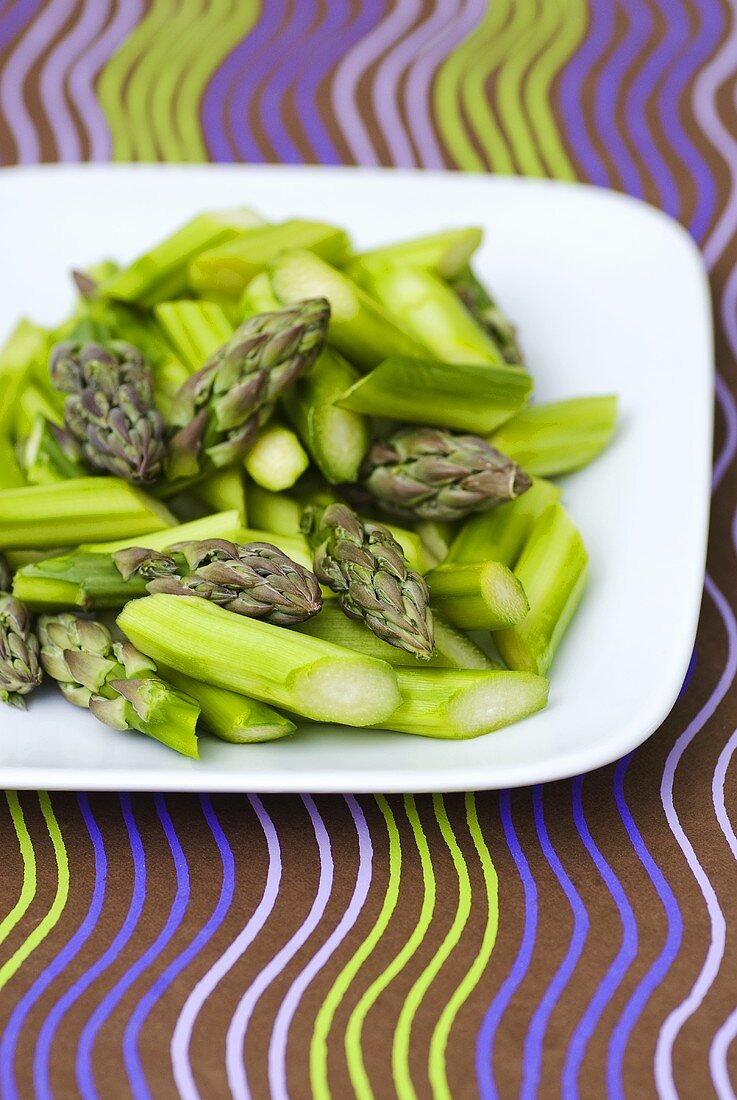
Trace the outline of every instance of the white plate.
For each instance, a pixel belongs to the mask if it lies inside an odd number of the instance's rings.
[[[615,443],[599,461],[566,481],[564,498],[589,547],[592,563],[589,590],[554,663],[549,709],[511,728],[469,742],[432,741],[399,734],[317,726],[277,743],[237,748],[203,737],[201,762],[188,761],[140,735],[114,733],[49,691],[34,699],[26,716],[3,707],[0,717],[0,784],[11,788],[302,791],[443,791],[511,786],[556,779],[607,764],[647,739],[669,712],[685,676],[697,625],[707,536],[712,412],[712,345],[708,288],[700,257],[686,233],[665,215],[628,198],[579,185],[470,175],[372,170],[221,166],[80,167],[5,170],[0,177],[0,231],[5,275],[0,303],[1,333],[23,312],[53,323],[70,304],[69,266],[109,255],[126,259],[200,209],[248,202],[275,218],[300,215],[343,222],[363,246],[456,224],[480,223],[488,230],[478,266],[519,328],[539,399],[616,391],[621,399],[621,424]]]

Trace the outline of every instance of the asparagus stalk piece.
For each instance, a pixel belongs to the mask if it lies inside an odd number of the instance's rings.
[[[277,492],[291,488],[309,465],[309,458],[296,434],[281,423],[272,421],[263,428],[246,455],[244,460],[246,471],[257,484],[270,491]]]
[[[132,546],[161,551],[181,542],[217,538],[222,538],[234,541],[261,541],[240,538],[243,529],[241,516],[236,509],[211,514],[202,518],[154,532],[142,532],[126,538],[104,542],[91,542],[80,545],[79,550],[105,555],[109,555]]]
[[[13,581],[13,595],[34,610],[58,611],[77,608],[84,611],[120,608],[129,599],[146,594],[146,578],[134,575],[129,581],[124,580],[110,556],[78,550],[72,552],[25,565],[16,572]]]
[[[19,439],[27,437],[31,432],[36,421],[39,416],[59,427],[63,427],[64,421],[64,415],[49,398],[48,394],[36,383],[31,383],[22,390],[16,401],[13,431],[15,438]]]
[[[34,366],[38,362],[46,362],[48,343],[48,333],[27,319],[21,319],[0,350],[0,387],[2,391],[2,402],[0,402],[0,436],[10,438],[13,432],[19,396],[26,386]]]
[[[610,396],[584,397],[533,406],[523,410],[499,429],[492,438],[493,445],[503,450],[533,474],[547,476],[558,475],[579,469],[598,456],[608,445],[615,429],[617,414],[617,398]]]
[[[384,309],[391,318],[419,342],[425,345],[434,356],[447,363],[485,363],[491,365],[500,365],[505,361],[499,348],[463,305],[456,294],[440,278],[429,271],[410,267],[385,267],[363,266],[356,263],[349,266],[349,272],[360,284]]]
[[[367,251],[357,255],[356,260],[366,267],[383,267],[390,266],[419,268],[431,271],[445,279],[453,279],[464,271],[471,257],[481,243],[484,231],[478,226],[445,230],[438,233],[402,241]]]
[[[242,525],[246,523],[247,510],[245,480],[242,468],[237,465],[216,470],[203,480],[198,482],[193,488],[194,495],[204,504],[210,508],[220,512],[234,510],[238,512]]]
[[[417,661],[413,655],[382,640],[362,623],[348,618],[342,611],[335,601],[327,601],[319,615],[294,628],[303,633],[333,643],[362,654],[384,660],[394,667],[416,667]],[[435,637],[435,651],[425,667],[487,669],[494,667],[488,657],[466,634],[456,629],[438,615],[434,615]]]
[[[39,662],[39,645],[26,607],[17,599],[2,591],[0,595],[0,700],[19,709],[25,709],[24,697],[41,684],[42,672]]]
[[[12,574],[21,569],[25,566],[70,552],[70,547],[58,547],[56,548],[47,548],[40,550],[14,549],[7,549],[1,557],[5,560]],[[12,583],[6,586],[6,590],[11,591]]]
[[[158,670],[163,679],[196,701],[200,708],[200,718],[207,730],[221,740],[236,744],[243,744],[270,741],[285,737],[296,730],[295,723],[264,703],[192,678],[165,666],[159,665]]]
[[[271,280],[267,271],[262,271],[249,282],[244,291],[240,301],[240,311],[243,319],[258,313],[278,311],[283,305],[273,291]]]
[[[290,220],[280,224],[253,229],[226,243],[202,253],[189,265],[189,284],[198,292],[217,291],[236,296],[240,295],[249,282],[283,251],[297,249],[308,250],[331,264],[341,265],[350,255],[350,241],[345,231],[324,223],[296,220]]]
[[[501,505],[493,511],[470,517],[463,525],[451,544],[446,559],[446,563],[457,562],[499,561],[510,568],[515,567],[521,551],[536,521],[550,505],[557,503],[561,496],[561,488],[543,479],[536,478],[528,491],[514,501]]]
[[[16,488],[26,485],[26,479],[17,459],[15,448],[9,438],[0,433],[0,490]]]
[[[48,421],[42,416],[37,416],[30,434],[22,445],[21,458],[26,481],[33,485],[44,485],[68,479],[86,477],[86,472],[82,460],[82,453],[74,438],[67,432]]]
[[[506,565],[495,561],[442,565],[426,574],[433,609],[441,612],[449,622],[463,630],[496,630],[522,622],[530,608],[522,584]]]
[[[428,600],[428,590],[422,576],[410,568],[400,545],[385,527],[371,523],[364,524],[345,504],[331,504],[326,509],[312,508],[307,510],[303,519],[303,529],[314,551],[314,569],[318,580],[336,592],[341,608],[349,617],[362,620],[378,637],[423,659],[432,656],[434,645],[433,622]]]
[[[250,523],[256,527],[275,534],[291,536],[298,535],[301,530],[301,519],[304,508],[300,500],[286,492],[271,492],[252,482],[248,482],[246,486],[247,515]]]
[[[514,570],[527,595],[530,611],[520,623],[497,632],[494,636],[500,655],[509,668],[545,674],[549,669],[556,651],[582,596],[587,578],[588,556],[580,535],[561,506],[557,503],[548,508],[535,523]]]
[[[470,314],[500,350],[505,361],[511,365],[521,365],[523,361],[517,341],[515,328],[508,320],[469,266],[468,267],[455,277],[451,277],[451,287]]]
[[[199,214],[138,258],[128,267],[114,276],[101,287],[101,293],[108,297],[149,307],[161,301],[179,296],[186,290],[188,265],[200,252],[234,238],[250,228],[263,224],[263,219],[249,207]]]
[[[459,435],[437,428],[419,426],[398,429],[388,439],[375,441],[368,453],[364,467],[363,484],[382,507],[401,516],[431,520],[457,520],[475,511],[486,511],[498,503],[516,498],[530,488],[530,478],[511,460],[477,436]]]
[[[369,370],[391,355],[421,356],[427,353],[427,349],[395,325],[376,302],[346,276],[310,252],[294,251],[280,255],[269,268],[272,290],[282,303],[295,303],[309,296],[321,296],[329,301],[331,312],[328,341],[358,367]]]
[[[458,532],[458,526],[454,522],[425,520],[416,524],[415,533],[419,536],[428,556],[431,568],[442,563],[447,557],[452,543]]]
[[[255,528],[246,528],[241,530],[236,540],[242,544],[255,543],[269,543],[275,545],[293,561],[307,569],[312,570],[312,554],[306,539],[300,533],[292,534],[276,533]]]
[[[505,365],[493,366],[482,364],[450,364],[436,361],[395,357],[384,361],[370,373],[356,382],[337,403],[340,407],[368,415],[459,430],[485,436],[516,414],[527,401],[532,391],[532,380],[523,370]]]
[[[44,486],[32,486],[0,491],[0,549],[42,549],[97,539],[117,539],[136,534],[145,534],[176,525],[176,519],[165,507],[131,484],[116,478],[95,477],[75,479]]]
[[[162,473],[166,454],[163,419],[153,402],[153,380],[150,368],[137,348],[119,341],[112,341],[106,344],[66,342],[56,346],[51,356],[50,369],[55,387],[68,395],[65,407],[65,421],[67,429],[79,444],[88,465],[141,485],[152,484]]]
[[[221,306],[209,301],[184,300],[163,302],[156,306],[154,312],[163,332],[177,355],[190,373],[199,370],[209,357],[230,340],[234,331],[234,326]]]
[[[330,349],[326,349],[307,375],[303,376],[284,396],[283,404],[287,414],[312,458],[325,478],[332,484],[355,482],[370,441],[368,422],[362,415],[338,407],[336,401],[360,379],[358,374],[343,357]]]
[[[324,299],[312,299],[274,313],[260,314],[247,320],[236,332],[229,343],[213,355],[209,361],[186,382],[175,399],[172,420],[179,430],[169,444],[169,474],[174,479],[197,476],[207,468],[233,464],[243,457],[253,442],[258,431],[270,417],[277,399],[318,357],[324,343],[330,308]]]
[[[75,705],[89,709],[102,723],[119,730],[138,730],[189,757],[198,758],[196,728],[200,709],[193,699],[181,693],[157,676],[155,664],[128,642],[114,642],[107,628],[100,623],[66,613],[56,616],[41,616],[38,626],[42,665],[47,674],[57,681],[64,696]]]
[[[543,677],[530,673],[499,670],[481,671],[418,668],[396,670],[403,702],[386,723],[387,729],[441,739],[466,739],[480,736],[516,722],[544,708],[548,698],[548,683]]]
[[[117,619],[122,632],[137,646],[153,658],[189,676],[199,676],[214,684],[318,721],[341,723],[356,726],[381,725],[401,703],[395,672],[387,663],[355,654],[340,647],[255,620],[231,614],[208,602],[191,597],[156,595],[128,603]]]

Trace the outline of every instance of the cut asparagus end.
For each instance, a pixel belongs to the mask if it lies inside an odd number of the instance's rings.
[[[393,265],[419,268],[432,271],[446,279],[452,279],[464,270],[483,239],[483,230],[479,227],[467,227],[442,231],[438,233],[402,241],[361,253],[355,259],[367,266],[380,266]]]
[[[519,497],[488,512],[470,517],[462,526],[450,546],[445,563],[476,562],[489,560],[498,561],[513,569],[535,522],[549,506],[558,502],[562,492],[560,487],[537,477],[530,489]]]
[[[217,470],[206,478],[196,484],[193,488],[194,495],[207,506],[219,512],[237,512],[241,526],[245,524],[247,515],[247,507],[245,481],[242,468],[234,466]]]
[[[116,621],[123,632],[144,653],[186,675],[204,677],[209,682],[318,721],[335,722],[358,726],[381,725],[401,703],[395,673],[388,664],[295,632],[233,614],[198,598],[157,595],[128,603]],[[187,639],[186,651],[182,644],[182,637]]]
[[[195,759],[200,758],[196,730],[200,709],[195,700],[183,694],[156,676],[140,679],[123,679],[110,681],[109,686],[125,700],[128,728],[137,730],[185,756]],[[97,702],[94,698],[90,702],[90,710],[103,721],[107,700]]]
[[[517,413],[532,393],[532,378],[520,368],[501,365],[445,363],[431,360],[398,356],[387,359],[351,387],[337,403],[343,408],[369,415],[466,431],[479,435],[487,435]]]
[[[282,535],[299,535],[301,530],[300,526],[303,509],[302,503],[295,497],[285,492],[274,493],[250,481],[246,487],[247,513],[251,524],[255,527]]]
[[[617,415],[617,397],[612,395],[592,397],[585,397],[532,406],[523,410],[494,433],[490,442],[532,474],[549,476],[558,475],[579,469],[597,457],[608,445],[615,430]]]
[[[138,546],[148,549],[162,551],[179,542],[220,538],[235,542],[243,541],[238,537],[244,526],[238,509],[231,509],[206,516],[186,523],[173,526],[157,532],[139,532],[132,536],[118,540],[105,542],[92,542],[80,545],[78,549],[101,555],[109,555],[132,546]]]
[[[515,567],[515,574],[524,587],[531,609],[520,623],[495,633],[495,642],[502,658],[509,668],[546,673],[584,592],[587,578],[588,556],[581,536],[561,506],[557,504],[547,509],[534,525]]]
[[[447,670],[422,668],[413,670],[397,669],[397,676],[404,701],[387,723],[387,729],[441,739],[465,739],[477,737],[521,720],[545,707],[548,696],[548,682],[541,676],[523,672]]]
[[[309,465],[309,458],[295,432],[279,423],[269,423],[261,432],[247,454],[245,460],[246,471],[254,481],[263,488],[273,492],[278,492],[291,488]]]
[[[231,338],[235,329],[222,307],[210,301],[192,300],[180,300],[160,303],[155,310],[156,317],[169,343],[190,373],[199,369],[213,353]]]
[[[267,272],[263,271],[252,279],[245,289],[240,302],[240,312],[242,319],[261,313],[278,311],[282,307],[282,303],[273,290],[270,277]]]
[[[192,678],[165,666],[158,666],[158,671],[162,678],[195,700],[200,708],[201,721],[209,732],[221,740],[236,744],[243,744],[270,741],[286,737],[297,729],[295,723],[264,703]]]
[[[450,623],[464,630],[498,630],[521,622],[529,611],[529,605],[522,583],[504,564],[493,561],[442,565],[427,574],[426,578],[430,591],[432,606],[440,611]]]

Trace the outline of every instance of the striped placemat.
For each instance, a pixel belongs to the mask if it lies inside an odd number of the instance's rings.
[[[229,0],[6,0],[0,4],[0,160],[5,164],[81,160],[262,161],[411,165],[586,180],[645,198],[681,220],[701,246],[712,276],[717,323],[718,379],[712,539],[702,619],[690,678],[669,720],[644,747],[612,767],[571,781],[510,793],[430,797],[213,797],[8,794],[0,808],[0,1093],[3,1097],[378,1097],[734,1097],[737,1086],[737,867],[735,748],[737,641],[733,520],[737,490],[737,200],[737,11],[734,0]],[[658,476],[674,476],[689,454],[686,439],[680,454],[663,457]]]

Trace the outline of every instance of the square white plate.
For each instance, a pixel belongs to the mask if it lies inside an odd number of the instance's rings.
[[[528,784],[575,774],[611,762],[644,741],[669,713],[688,667],[700,604],[708,520],[712,408],[712,343],[708,286],[699,254],[684,230],[656,210],[625,197],[578,185],[505,178],[398,171],[229,166],[78,166],[6,170],[0,174],[0,227],[5,275],[0,303],[0,334],[23,312],[54,323],[70,305],[69,267],[108,255],[125,260],[201,209],[249,202],[276,219],[294,215],[331,219],[348,227],[361,247],[457,224],[479,223],[488,230],[478,266],[521,331],[521,337],[540,400],[615,391],[621,400],[621,425],[610,451],[590,467],[566,480],[565,500],[589,547],[592,563],[589,590],[553,665],[549,709],[507,730],[466,742],[432,741],[400,734],[313,726],[282,742],[238,748],[203,737],[201,762],[188,761],[140,735],[110,731],[48,690],[35,697],[27,714],[0,709],[0,784],[10,788],[300,791],[327,792],[465,790]]]

